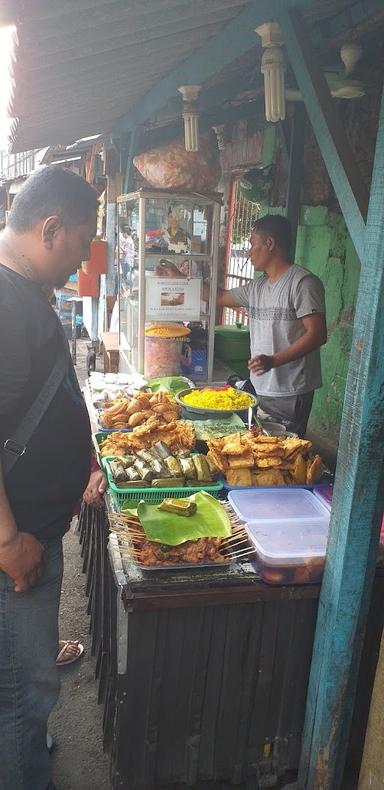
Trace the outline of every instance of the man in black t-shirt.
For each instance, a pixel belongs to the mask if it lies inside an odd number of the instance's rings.
[[[0,472],[0,790],[45,790],[52,787],[48,754],[45,744],[47,718],[57,698],[59,688],[55,663],[58,643],[58,612],[62,573],[62,537],[67,528],[76,504],[85,489],[89,478],[91,445],[89,420],[69,354],[68,369],[56,393],[29,441],[26,451],[18,460],[4,480]],[[0,448],[10,438],[43,387],[54,365],[62,339],[62,329],[43,289],[63,286],[69,277],[90,255],[90,243],[96,232],[97,197],[90,185],[70,171],[51,166],[39,171],[30,177],[15,198],[6,227],[0,237]]]

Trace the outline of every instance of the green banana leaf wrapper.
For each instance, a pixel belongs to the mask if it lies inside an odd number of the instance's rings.
[[[218,501],[205,491],[201,491],[185,498],[196,503],[197,509],[195,514],[187,518],[179,515],[158,510],[157,505],[151,505],[141,501],[137,508],[137,513],[148,540],[171,546],[177,546],[187,541],[213,537],[226,537],[231,535],[231,522],[224,508]]]

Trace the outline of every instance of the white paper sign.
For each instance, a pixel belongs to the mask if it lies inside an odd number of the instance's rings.
[[[146,277],[146,320],[164,320],[197,321],[200,319],[201,288],[201,278],[186,279],[182,278]]]

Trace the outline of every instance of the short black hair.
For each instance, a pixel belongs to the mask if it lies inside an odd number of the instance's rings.
[[[50,216],[58,216],[65,226],[76,226],[88,223],[92,215],[97,209],[99,204],[96,192],[90,184],[72,171],[53,165],[51,165],[40,169],[28,177],[20,190],[16,195],[10,211],[7,224],[18,233],[28,232],[39,222]]]
[[[252,228],[255,232],[267,235],[273,238],[278,246],[287,257],[291,256],[292,236],[291,223],[286,217],[279,215],[274,215],[268,214],[254,222]]]

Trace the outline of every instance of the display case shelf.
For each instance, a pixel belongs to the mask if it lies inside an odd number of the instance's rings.
[[[148,323],[159,322],[193,324],[190,339],[183,344],[183,356],[180,350],[180,370],[173,369],[178,365],[177,351],[170,347],[169,362],[173,367],[167,372],[167,353],[159,348],[159,364],[164,366],[163,376],[183,372],[193,378],[193,358],[199,356],[199,380],[213,381],[213,366],[218,260],[218,248],[220,213],[220,196],[211,197],[193,193],[179,193],[148,189],[118,197],[118,239],[119,347],[121,351],[121,369],[133,368],[143,375],[151,375],[149,355],[146,351],[145,330]],[[174,266],[174,277],[165,277],[157,267],[158,261],[165,258]],[[203,282],[209,283],[209,299],[207,292],[203,292]],[[152,344],[152,361],[157,356]]]

